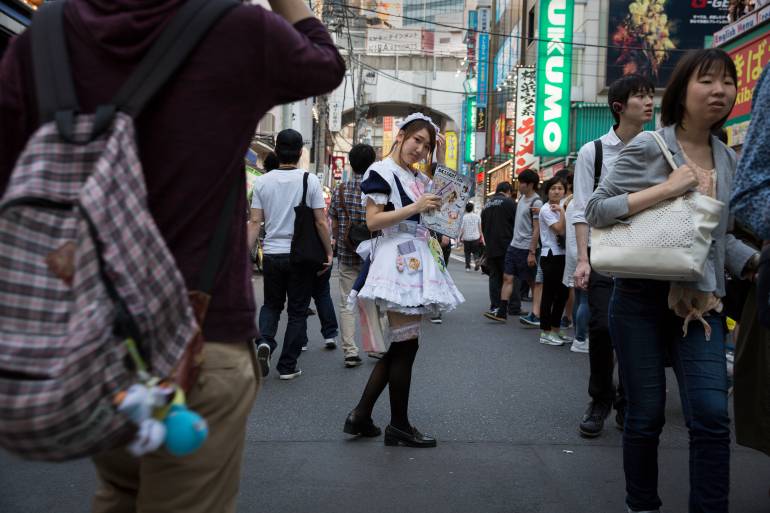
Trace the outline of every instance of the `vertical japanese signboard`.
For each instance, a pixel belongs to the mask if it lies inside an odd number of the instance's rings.
[[[574,0],[543,0],[540,4],[539,40],[538,45],[538,66],[536,86],[537,93],[536,98],[537,106],[535,118],[535,154],[542,157],[546,156],[551,157],[563,156],[569,154],[569,128],[572,55],[572,35]]]
[[[736,101],[725,125],[725,130],[728,136],[728,145],[733,146],[743,143],[750,121],[752,99],[756,84],[763,69],[770,61],[770,26],[766,26],[724,48],[735,62],[738,80]]]
[[[514,152],[514,172],[515,176],[528,169],[535,171],[539,170],[539,158],[535,156],[535,92],[536,88],[535,81],[535,68],[519,67],[516,71],[516,112]]]
[[[476,101],[475,96],[471,96],[466,99],[465,132],[465,140],[466,144],[465,149],[465,162],[473,162],[475,159],[475,136],[476,114]]]
[[[485,33],[480,35],[478,46],[478,60],[477,67],[478,71],[477,80],[477,96],[478,108],[486,108],[487,102],[487,87],[489,51],[489,35]]]
[[[446,167],[454,170],[458,170],[458,138],[456,132],[446,132],[446,144],[445,163]]]

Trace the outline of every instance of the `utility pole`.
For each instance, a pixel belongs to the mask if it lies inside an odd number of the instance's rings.
[[[332,178],[326,165],[326,145],[328,121],[328,95],[322,95],[317,97],[315,106],[317,114],[316,120],[318,129],[314,144],[316,149],[315,154],[315,172],[317,175],[323,173],[322,183],[328,186],[331,185]],[[323,24],[328,27],[332,25],[336,24],[336,19],[335,0],[324,2],[321,15]]]

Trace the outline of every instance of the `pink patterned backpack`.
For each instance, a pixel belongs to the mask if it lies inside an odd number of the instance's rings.
[[[99,108],[95,114],[79,115],[64,38],[63,17],[64,0],[45,4],[37,13],[31,28],[36,85],[42,124],[32,136],[17,161],[9,185],[0,202],[0,446],[25,458],[55,461],[87,456],[125,444],[137,429],[115,406],[116,395],[138,381],[139,371],[127,354],[131,339],[153,376],[174,377],[190,354],[191,341],[203,339],[182,276],[149,211],[144,177],[136,146],[133,119],[174,72],[212,24],[237,3],[230,0],[190,0],[179,11],[111,104]],[[208,270],[218,268],[223,246],[219,231],[209,253]],[[219,225],[229,225],[236,198],[231,191]],[[200,290],[210,290],[215,272],[206,272]]]

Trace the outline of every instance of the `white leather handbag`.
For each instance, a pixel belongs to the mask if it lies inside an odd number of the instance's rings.
[[[702,277],[712,241],[712,232],[718,225],[725,203],[696,192],[691,192],[677,198],[666,200],[615,224],[604,228],[592,228],[590,264],[596,271],[613,277],[647,279],[667,281],[696,281]],[[669,150],[659,134],[651,132],[672,169],[677,167]]]

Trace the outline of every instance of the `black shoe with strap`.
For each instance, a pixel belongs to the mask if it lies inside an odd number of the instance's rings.
[[[600,436],[603,430],[605,420],[610,414],[612,407],[610,402],[592,401],[585,413],[579,426],[579,431],[582,437],[593,438]]]
[[[351,435],[367,437],[377,437],[382,433],[381,429],[375,425],[370,417],[362,417],[356,414],[355,410],[350,412],[345,422],[343,430],[346,433]]]
[[[392,425],[388,425],[385,430],[385,435],[384,442],[386,446],[394,446],[403,445],[408,447],[423,448],[427,448],[436,447],[437,443],[436,439],[427,435],[422,434],[415,427],[410,427],[410,432],[405,431],[394,427]]]

